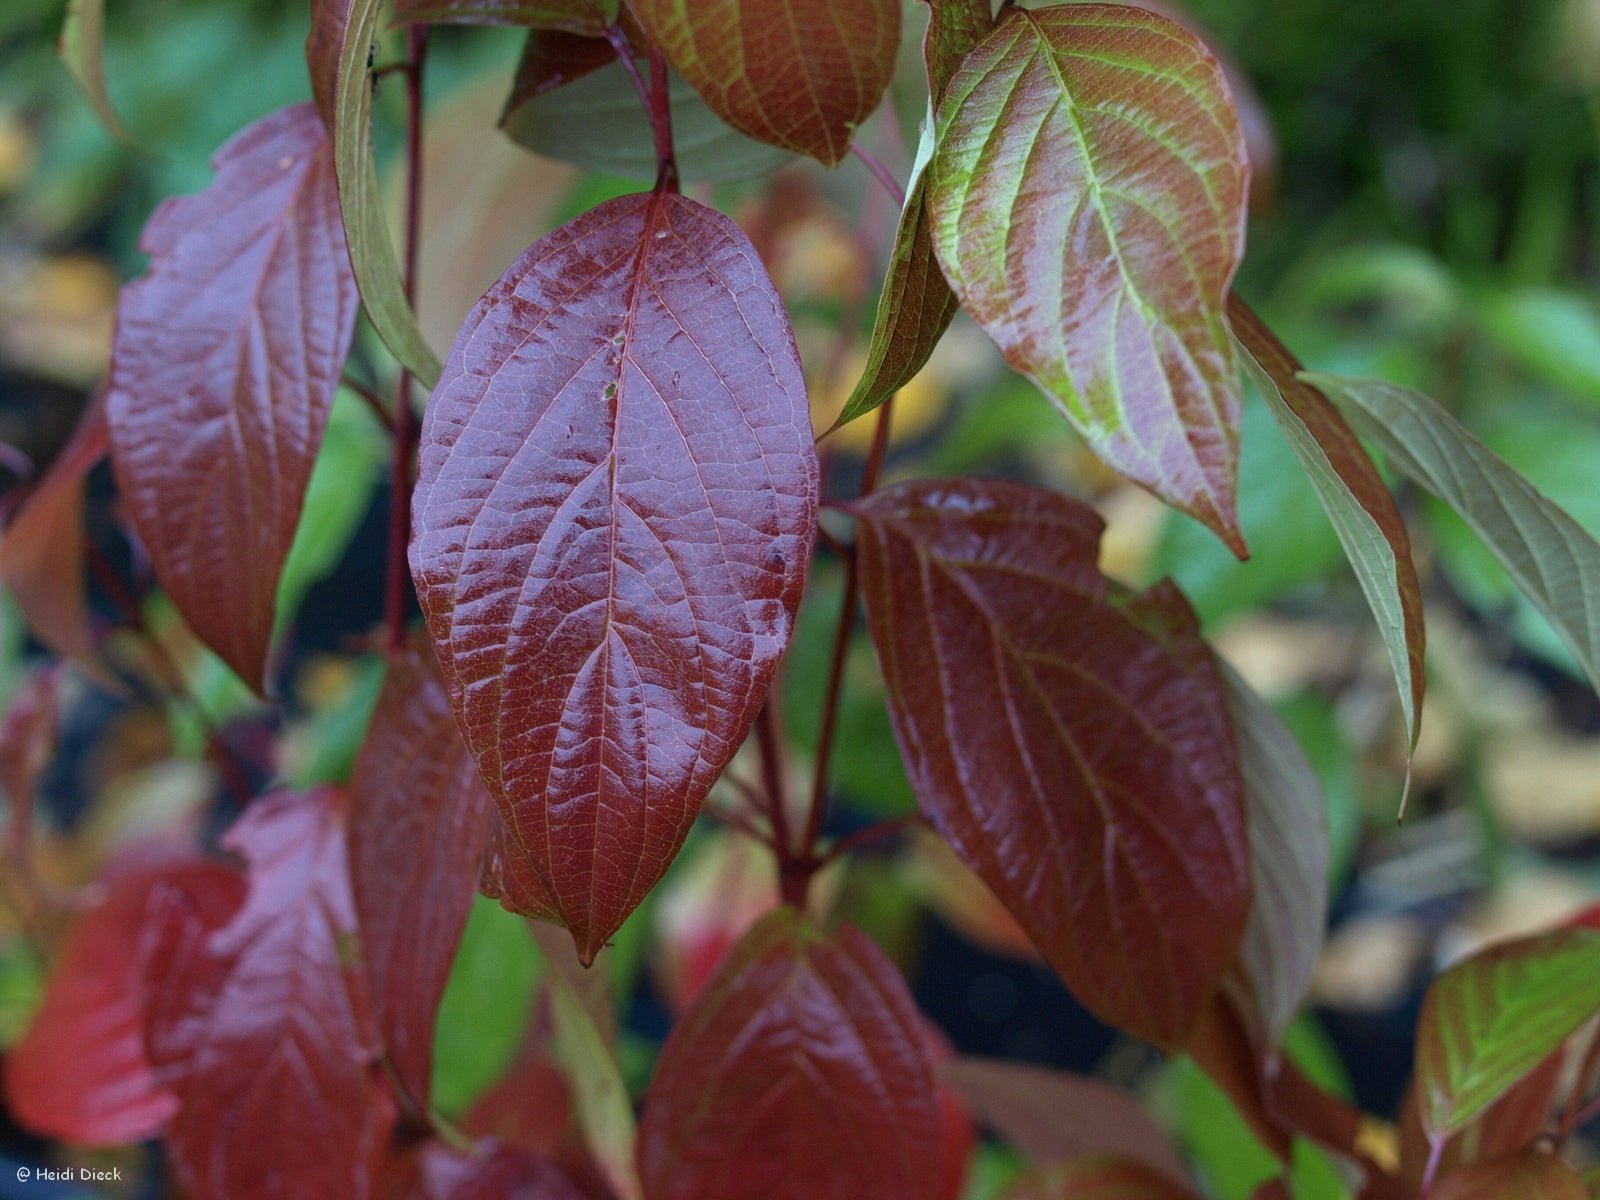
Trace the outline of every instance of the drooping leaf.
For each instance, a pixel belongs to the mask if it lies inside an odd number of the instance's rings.
[[[213,925],[231,915],[243,897],[243,883],[238,873],[218,864],[193,861],[130,873],[111,883],[102,902],[77,920],[58,959],[39,1009],[25,1036],[4,1057],[6,1105],[19,1121],[37,1133],[75,1143],[101,1145],[131,1143],[155,1135],[177,1109],[177,1098],[157,1083],[145,1052],[141,1023],[142,991],[137,958],[133,953],[152,892],[164,887],[182,887]]]
[[[1428,1193],[1430,1200],[1587,1200],[1589,1193],[1580,1176],[1561,1159],[1542,1151],[1531,1151],[1523,1155],[1465,1169],[1446,1176]]]
[[[1327,393],[1350,418],[1359,433],[1376,444],[1392,465],[1455,509],[1491,549],[1533,605],[1543,614],[1580,662],[1594,687],[1600,688],[1600,543],[1559,507],[1555,506],[1430,398],[1414,391],[1380,382],[1307,374],[1302,379]]]
[[[57,655],[87,666],[95,662],[95,644],[86,594],[84,508],[86,477],[108,452],[109,436],[102,393],[97,393],[69,441],[20,506],[0,537],[0,582],[11,592],[31,632]]]
[[[1234,329],[1246,349],[1246,368],[1257,367],[1257,384],[1332,522],[1380,629],[1397,684],[1409,744],[1416,745],[1426,682],[1424,666],[1425,646],[1421,588],[1411,555],[1409,534],[1393,498],[1372,461],[1329,398],[1297,374],[1300,363],[1244,303],[1233,296],[1228,312]]]
[[[350,959],[357,925],[351,899],[342,797],[330,788],[303,793],[281,792],[255,799],[222,842],[248,862],[248,893],[238,912],[220,930],[197,926],[188,898],[169,888],[147,928],[141,955],[146,998],[144,1037],[157,1082],[179,1100],[164,1142],[184,1194],[244,1200],[274,1200],[286,1196],[338,1196],[361,1200],[371,1197],[394,1111],[382,1079],[363,971]]]
[[[1106,463],[1208,525],[1242,556],[1235,492],[1238,466],[1239,382],[1223,306],[1242,251],[1248,169],[1244,143],[1220,67],[1203,45],[1174,23],[1144,10],[1116,5],[1073,4],[1034,11],[1010,7],[994,32],[963,61],[940,101],[927,198],[935,251],[955,294],[1018,370],[1040,385]]]
[[[394,0],[392,16],[395,22],[514,25],[587,36],[601,36],[618,17],[619,0]]]
[[[560,87],[529,96],[519,87],[509,101],[500,126],[510,138],[538,154],[590,170],[638,180],[655,180],[659,166],[650,125],[634,88],[620,63],[611,62]],[[787,152],[743,136],[715,115],[686,80],[673,75],[668,87],[677,162],[682,179],[719,181],[744,179],[771,172],[788,160]]]
[[[1131,1095],[1101,1080],[1033,1064],[961,1056],[944,1065],[940,1072],[967,1104],[975,1117],[1035,1163],[1051,1164],[1092,1154],[1112,1156],[1144,1167],[1171,1182],[1185,1180],[1184,1166],[1171,1140]]]
[[[817,470],[801,373],[786,315],[748,242],[730,220],[681,196],[661,193],[611,200],[535,244],[484,297],[464,327],[426,414],[414,514],[412,570],[461,726],[504,821],[504,880],[548,898],[588,962],[670,864],[710,787],[749,730],[791,633],[815,528]]]
[[[104,0],[68,0],[58,45],[58,53],[64,65],[91,105],[104,128],[116,138],[131,147],[136,144],[123,125],[109,96],[104,71]]]
[[[368,52],[376,40],[382,0],[312,0],[312,22],[305,49],[316,102],[332,138],[338,201],[349,258],[365,312],[375,331],[398,361],[426,387],[438,379],[441,364],[425,340],[404,291],[401,271],[384,206],[374,158],[372,120],[372,78]]]
[[[1005,1193],[1006,1200],[1195,1200],[1195,1193],[1138,1164],[1108,1157],[1096,1157],[1056,1167],[1025,1177]]]
[[[1305,997],[1320,951],[1328,917],[1329,834],[1325,804],[1318,779],[1295,737],[1271,709],[1230,667],[1221,668],[1228,692],[1228,707],[1239,743],[1246,798],[1254,897],[1240,957],[1267,1052],[1277,1047]]]
[[[749,932],[668,1038],[650,1088],[640,1132],[639,1160],[647,1196],[655,1200],[900,1200],[937,1194],[939,1121],[934,1074],[913,1002],[897,970],[870,940],[850,927],[824,937],[788,908],[776,911]]]
[[[435,1018],[475,894],[493,804],[459,733],[431,647],[421,639],[395,656],[351,778],[349,835],[352,889],[372,991],[374,1021],[400,1083],[422,1111],[428,1105]]]
[[[635,0],[633,8],[651,39],[722,120],[754,139],[835,165],[846,156],[855,128],[876,109],[892,76],[899,40],[901,0]]]
[[[325,131],[310,104],[273,113],[234,138],[215,156],[216,180],[203,194],[164,203],[145,228],[140,247],[153,258],[150,273],[126,287],[119,309],[106,407],[114,469],[127,509],[161,584],[190,627],[252,688],[262,691],[280,578],[352,335],[358,298],[347,260]]]
[[[1429,988],[1417,1026],[1416,1086],[1424,1131],[1430,1139],[1438,1139],[1463,1127],[1532,1070],[1600,1007],[1600,933],[1585,929],[1568,929],[1507,943],[1476,954],[1438,977]]]
[[[934,251],[927,205],[927,165],[933,149],[933,123],[931,106],[897,230],[889,269],[880,296],[865,369],[834,424],[835,428],[878,408],[921,371],[960,307],[940,269]],[[961,59],[977,45],[993,26],[990,0],[926,0],[931,10],[923,47],[932,104],[936,105]]]
[[[1185,601],[1168,584],[1134,597],[1109,584],[1095,566],[1102,523],[1092,509],[1050,492],[1006,483],[958,480],[905,484],[876,494],[857,506],[859,562],[870,627],[888,685],[897,741],[920,805],[938,829],[1009,909],[1070,988],[1103,1019],[1164,1047],[1181,1045],[1238,949],[1251,902],[1243,786],[1222,680]]]

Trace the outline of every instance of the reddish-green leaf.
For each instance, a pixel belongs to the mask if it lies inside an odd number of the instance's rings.
[[[0,537],[0,581],[10,590],[29,628],[39,640],[59,655],[89,666],[95,661],[95,645],[85,587],[85,557],[84,504],[86,477],[108,452],[108,434],[102,393],[97,393],[67,444],[22,503]]]
[[[1223,306],[1242,251],[1248,171],[1244,143],[1219,65],[1199,41],[1171,21],[1139,9],[1115,5],[1075,4],[1035,11],[1013,8],[956,72],[940,104],[927,192],[934,247],[955,294],[1017,369],[1039,384],[1109,465],[1211,526],[1237,553],[1245,553],[1236,511],[1240,382]]]
[[[394,656],[350,781],[351,882],[372,991],[375,1024],[401,1084],[421,1108],[428,1104],[435,1019],[456,950],[477,886],[493,805],[457,727],[431,648],[424,640]]]
[[[153,890],[177,887],[193,898],[203,920],[215,926],[236,910],[244,892],[239,874],[218,864],[190,862],[141,871],[112,881],[102,903],[79,918],[62,950],[41,1003],[26,1035],[8,1051],[3,1064],[7,1106],[20,1122],[36,1132],[75,1143],[113,1144],[134,1142],[155,1135],[177,1109],[177,1098],[157,1084],[145,1052],[141,1025],[142,991],[135,948]]]
[[[278,585],[352,335],[358,298],[347,260],[326,135],[310,104],[275,112],[234,138],[215,156],[216,180],[205,193],[164,203],[145,228],[140,247],[153,258],[150,273],[126,287],[119,309],[107,403],[113,463],[126,507],[160,582],[191,628],[249,685],[262,691]]]
[[[962,1056],[941,1067],[941,1073],[980,1120],[1033,1162],[1047,1165],[1089,1154],[1110,1155],[1144,1167],[1172,1182],[1185,1180],[1184,1167],[1169,1137],[1131,1095],[1099,1079],[1032,1064]]]
[[[176,1096],[179,1105],[166,1134],[166,1147],[184,1194],[242,1200],[335,1196],[362,1200],[371,1195],[394,1112],[382,1080],[363,974],[353,957],[356,921],[351,900],[342,798],[329,788],[302,794],[279,792],[254,800],[221,843],[248,861],[248,893],[239,911],[219,930],[195,922],[191,900],[177,889],[166,889],[144,942],[145,1042],[158,1083]]]
[[[897,231],[889,270],[881,292],[864,372],[835,422],[835,428],[879,407],[921,370],[959,309],[934,255],[930,220],[927,211],[927,164],[933,148],[933,124],[931,107]],[[936,103],[961,59],[976,46],[993,25],[990,0],[923,0],[932,8],[923,46],[931,99]]]
[[[1600,933],[1585,929],[1568,929],[1500,945],[1480,953],[1445,972],[1430,987],[1419,1019],[1416,1056],[1416,1087],[1424,1131],[1432,1141],[1459,1130],[1542,1062],[1563,1040],[1600,1009]]]
[[[1329,516],[1379,626],[1395,677],[1410,744],[1417,739],[1426,681],[1424,666],[1425,634],[1420,584],[1411,556],[1409,534],[1391,493],[1344,418],[1322,393],[1297,377],[1299,362],[1243,301],[1231,296],[1228,316],[1248,354],[1246,365],[1260,368],[1256,383]]]
[[[1524,1155],[1466,1169],[1447,1176],[1428,1192],[1429,1200],[1587,1200],[1589,1193],[1580,1176],[1562,1160],[1542,1151],[1531,1151]]]
[[[104,71],[103,51],[104,35],[104,0],[69,0],[58,44],[58,53],[64,65],[91,105],[106,130],[119,140],[131,146],[137,145],[123,126],[108,93]]]
[[[512,25],[598,37],[618,18],[619,0],[395,0],[392,9],[395,22]]]
[[[1468,1164],[1488,1162],[1519,1154],[1530,1148],[1547,1127],[1563,1083],[1563,1064],[1566,1057],[1565,1046],[1550,1054],[1533,1070],[1457,1132],[1449,1136],[1437,1157],[1436,1174],[1444,1175]],[[1434,1153],[1422,1128],[1417,1101],[1417,1090],[1413,1083],[1406,1091],[1396,1123],[1399,1129],[1402,1178],[1413,1189],[1418,1188]]]
[[[1251,899],[1242,779],[1221,676],[1184,599],[1167,584],[1135,597],[1109,584],[1096,568],[1101,521],[1090,508],[1050,492],[1011,484],[960,480],[907,484],[876,494],[859,506],[858,555],[869,620],[888,687],[897,740],[919,803],[935,825],[1001,900],[1076,994],[1103,1019],[1165,1047],[1181,1045],[1239,948]]]
[[[403,288],[400,268],[384,207],[373,149],[372,110],[373,79],[368,56],[376,40],[382,0],[312,0],[312,22],[305,49],[316,103],[332,136],[339,205],[352,268],[368,320],[390,351],[414,377],[429,387],[439,377],[440,363],[424,337]]]
[[[640,1132],[639,1162],[649,1200],[904,1200],[937,1195],[940,1167],[937,1086],[918,1015],[899,972],[867,938],[848,926],[825,937],[791,909],[779,909],[747,934],[667,1040],[650,1089]]]
[[[729,219],[681,196],[659,193],[609,201],[532,246],[470,314],[428,408],[414,508],[413,573],[462,729],[505,821],[504,877],[548,899],[589,961],[667,868],[705,797],[754,721],[790,635],[814,534],[817,470],[802,376],[788,321],[751,245]]]
[[[1196,1200],[1193,1192],[1138,1164],[1112,1158],[1097,1157],[1053,1168],[1025,1177],[1005,1193],[1006,1200]]]
[[[635,0],[633,7],[652,40],[660,46],[670,64],[690,82],[724,121],[753,138],[835,165],[846,156],[855,128],[876,108],[892,76],[900,35],[900,0]]]

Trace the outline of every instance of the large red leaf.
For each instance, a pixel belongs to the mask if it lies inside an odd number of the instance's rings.
[[[177,1098],[157,1084],[145,1053],[141,1021],[142,989],[135,948],[153,890],[180,887],[196,906],[197,920],[214,927],[230,917],[244,895],[239,873],[217,863],[190,862],[139,871],[111,882],[104,900],[78,920],[67,940],[28,1032],[4,1057],[4,1078],[7,1106],[20,1122],[38,1133],[75,1143],[112,1144],[131,1142],[153,1136],[177,1109]]]
[[[918,1015],[898,971],[866,937],[847,926],[828,938],[813,929],[792,909],[780,909],[749,932],[667,1040],[650,1089],[640,1130],[639,1161],[648,1200],[901,1200],[938,1195],[940,1118],[934,1073]]]
[[[350,792],[351,884],[372,991],[374,1021],[402,1086],[424,1112],[428,1103],[434,1028],[438,1008],[478,882],[493,805],[460,735],[430,646],[421,640],[394,657],[351,777]]]
[[[1102,1018],[1166,1048],[1181,1045],[1238,949],[1251,897],[1241,772],[1222,679],[1185,601],[1169,584],[1134,597],[1108,584],[1095,565],[1102,523],[1092,509],[1053,493],[1012,484],[960,480],[910,483],[878,493],[857,506],[859,564],[870,625],[885,675],[896,736],[914,789],[927,816],[1008,908],[1075,993]]]
[[[750,137],[836,165],[847,155],[854,129],[877,107],[892,76],[899,42],[901,0],[634,0],[633,8],[653,41],[721,119]]]
[[[1025,1177],[1005,1194],[1007,1200],[1195,1200],[1195,1193],[1137,1164],[1111,1158],[1092,1158],[1053,1168]]]
[[[789,323],[750,243],[728,218],[681,196],[659,193],[611,200],[534,244],[469,315],[426,413],[414,513],[412,570],[462,729],[501,811],[506,831],[502,888],[546,895],[590,961],[671,862],[705,796],[753,723],[790,635],[814,534],[817,470],[802,377]]]
[[[327,136],[313,106],[299,105],[271,114],[231,140],[213,159],[218,177],[203,194],[165,202],[146,226],[140,247],[153,258],[149,274],[125,288],[119,310],[107,404],[114,467],[129,513],[161,583],[192,629],[252,687],[262,690],[279,577],[299,520],[304,495],[348,350],[358,303],[341,224]]]
[[[243,856],[249,865],[247,897],[232,921],[215,931],[196,926],[185,898],[169,891],[148,930],[142,953],[146,995],[145,1041],[158,1083],[177,1097],[179,1107],[168,1128],[166,1146],[185,1195],[243,1200],[279,1200],[286,1196],[364,1199],[371,1195],[394,1112],[382,1079],[363,975],[353,957],[356,924],[350,892],[342,797],[330,788],[305,793],[278,792],[255,800],[223,840],[223,846]]]
[[[1248,170],[1245,146],[1221,68],[1200,42],[1176,24],[1138,8],[1100,4],[1071,4],[1034,11],[1009,7],[998,28],[965,59],[943,94],[927,187],[934,247],[955,294],[1016,367],[1042,387],[1106,463],[1212,527],[1238,553],[1245,551],[1236,513],[1240,381],[1223,306],[1243,250]]]

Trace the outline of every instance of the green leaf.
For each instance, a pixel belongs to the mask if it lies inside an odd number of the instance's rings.
[[[1529,288],[1494,296],[1484,302],[1478,315],[1485,330],[1513,360],[1534,376],[1592,404],[1600,405],[1600,313],[1588,298],[1578,293],[1544,288]]]
[[[1420,584],[1411,555],[1409,532],[1378,470],[1336,408],[1299,371],[1299,363],[1245,304],[1235,299],[1229,309],[1234,328],[1248,352],[1245,361],[1332,522],[1378,624],[1396,681],[1409,744],[1415,747],[1425,689],[1425,635]]]
[[[1035,11],[1009,8],[999,26],[962,62],[938,107],[936,145],[928,171],[928,201],[935,252],[954,293],[1016,368],[1040,385],[1106,463],[1213,528],[1242,557],[1236,498],[1240,385],[1223,306],[1242,251],[1248,169],[1242,134],[1220,66],[1199,41],[1173,22],[1138,8],[1075,4]]]
[[[124,127],[110,99],[105,79],[103,55],[104,31],[104,0],[69,0],[58,44],[58,52],[62,62],[89,102],[106,130],[125,144],[137,148],[137,144]]]
[[[399,363],[428,389],[437,381],[442,366],[423,336],[413,310],[404,293],[400,268],[383,203],[372,142],[372,79],[367,57],[376,37],[382,0],[314,0],[311,31],[307,41],[307,58],[318,103],[332,132],[339,197],[352,266],[369,321]]]
[[[1416,1055],[1416,1085],[1423,1128],[1431,1140],[1459,1131],[1526,1075],[1600,1007],[1600,933],[1585,929],[1569,929],[1496,946],[1460,963],[1436,979],[1428,991],[1419,1020]]]
[[[638,180],[655,180],[658,163],[649,121],[621,63],[612,63],[564,86],[507,107],[500,126],[510,138],[536,153],[588,169]],[[784,151],[755,141],[728,127],[714,115],[688,83],[674,75],[669,84],[675,149],[681,177],[687,180],[739,180],[771,172],[792,157]]]
[[[1380,382],[1309,374],[1302,377],[1340,405],[1363,436],[1375,443],[1392,465],[1455,509],[1495,554],[1530,601],[1545,616],[1576,657],[1592,683],[1600,689],[1600,544],[1563,510],[1554,505],[1434,401],[1415,391]]]

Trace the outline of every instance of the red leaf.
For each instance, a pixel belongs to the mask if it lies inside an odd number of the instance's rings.
[[[384,1176],[382,1200],[586,1200],[584,1193],[556,1166],[514,1148],[484,1143],[469,1155],[436,1142],[428,1142],[391,1162]]]
[[[570,1088],[558,1067],[547,1057],[540,1043],[532,1039],[500,1080],[479,1096],[459,1123],[464,1132],[474,1136],[494,1138],[541,1156],[556,1156],[572,1128],[573,1102]]]
[[[792,909],[780,909],[750,931],[667,1040],[650,1089],[640,1130],[639,1162],[649,1200],[901,1200],[938,1195],[940,1122],[933,1071],[918,1015],[898,971],[867,938],[847,926],[829,938],[815,931]]]
[[[180,1106],[167,1131],[166,1146],[185,1195],[242,1200],[278,1200],[286,1196],[365,1200],[372,1192],[394,1111],[382,1083],[364,980],[352,957],[355,927],[341,797],[329,788],[305,793],[278,792],[255,800],[223,840],[224,847],[242,855],[249,863],[247,899],[229,924],[212,932],[196,925],[181,897],[168,896],[147,928],[143,959],[146,1046],[159,1083],[176,1095]]]
[[[871,631],[886,678],[896,735],[915,793],[932,822],[1003,902],[1075,993],[1102,1018],[1166,1048],[1181,1045],[1239,948],[1251,897],[1240,766],[1221,676],[1186,603],[1168,584],[1134,597],[1110,585],[1095,567],[1102,522],[1088,507],[1043,490],[1002,483],[959,480],[906,484],[877,494],[859,505],[858,554]]]
[[[195,633],[253,688],[262,690],[280,572],[293,539],[308,482],[349,346],[359,299],[345,247],[327,136],[312,106],[300,105],[274,113],[233,138],[213,159],[218,177],[203,194],[165,202],[146,226],[140,247],[152,257],[151,272],[125,289],[119,310],[107,404],[114,467],[128,510],[161,584]]]
[[[587,37],[558,31],[532,30],[526,40],[510,96],[506,102],[506,111],[510,112],[532,99],[590,74],[616,60],[615,49],[605,37]]]
[[[431,648],[421,639],[394,657],[350,781],[350,825],[351,883],[372,992],[374,1021],[402,1086],[424,1112],[428,1103],[434,1028],[438,1007],[477,886],[493,805],[459,733]]]
[[[662,193],[611,200],[533,245],[470,314],[426,412],[411,565],[460,724],[505,822],[504,888],[546,894],[588,962],[665,871],[714,782],[755,720],[791,632],[815,528],[817,470],[802,376],[788,321],[752,247],[731,220],[684,197]]]
[[[177,1109],[177,1099],[157,1083],[145,1053],[141,1024],[142,990],[135,948],[153,891],[176,887],[192,898],[200,920],[214,928],[229,917],[243,898],[243,881],[237,873],[219,864],[192,861],[127,875],[112,883],[103,902],[80,918],[69,935],[28,1033],[5,1055],[4,1078],[7,1106],[20,1122],[38,1133],[72,1142],[105,1145],[134,1142],[154,1135]]]
[[[617,0],[451,0],[394,0],[393,17],[396,22],[418,22],[499,25],[519,25],[580,35],[599,36],[617,15]]]
[[[1006,1193],[1006,1200],[1194,1200],[1195,1194],[1186,1187],[1181,1187],[1137,1164],[1110,1158],[1093,1158],[1054,1168],[1026,1177]]]
[[[83,513],[86,477],[108,451],[108,433],[102,394],[97,394],[84,413],[72,437],[35,486],[0,537],[0,579],[11,592],[30,630],[50,649],[61,656],[90,666],[95,661],[95,646],[85,588],[85,539]]]
[[[901,0],[636,0],[633,7],[652,40],[660,46],[669,63],[692,84],[719,117],[748,136],[835,165],[847,155],[854,130],[877,107],[892,76],[899,42]]]
[[[1523,1155],[1464,1170],[1445,1177],[1428,1194],[1431,1200],[1587,1200],[1590,1192],[1576,1172],[1560,1159],[1541,1151],[1531,1151]]]

